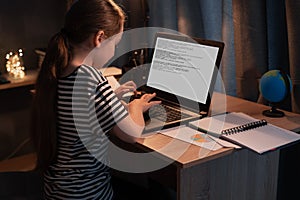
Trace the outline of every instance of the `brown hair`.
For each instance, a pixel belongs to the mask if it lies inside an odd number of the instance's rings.
[[[44,170],[56,159],[57,137],[57,120],[56,118],[57,84],[58,79],[63,71],[67,67],[72,55],[72,46],[83,42],[88,39],[91,34],[96,34],[99,30],[103,30],[108,37],[112,36],[120,32],[126,17],[120,7],[115,4],[112,0],[77,0],[71,7],[67,13],[65,19],[65,24],[63,29],[52,37],[49,42],[44,60],[41,67],[36,83],[36,90],[33,104],[31,133],[33,142],[37,155],[37,168]]]

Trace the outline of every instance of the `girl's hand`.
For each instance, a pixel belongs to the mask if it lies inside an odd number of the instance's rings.
[[[151,99],[152,99],[157,95],[154,93],[150,94],[144,94],[140,99],[136,99],[129,103],[129,107],[132,107],[132,109],[137,110],[141,110],[143,112],[147,111],[150,108],[155,105],[157,105],[161,103],[161,101],[151,101]]]
[[[122,99],[122,96],[127,93],[130,92],[132,92],[136,90],[136,85],[133,81],[129,81],[121,85],[114,91],[116,95],[119,99]]]
[[[150,101],[157,95],[154,93],[152,94],[144,94],[140,99],[136,99],[132,101],[128,104],[128,111],[133,120],[134,121],[138,124],[144,126],[144,123],[143,112],[147,111],[150,108],[155,105],[157,105],[161,103],[161,101]]]
[[[133,143],[137,141],[137,138],[140,138],[145,126],[143,115],[143,112],[147,111],[149,108],[153,106],[161,103],[161,101],[149,101],[152,99],[157,95],[154,93],[152,94],[145,94],[139,99],[135,99],[128,104],[128,108],[129,116],[126,117],[120,121],[118,123],[113,129],[113,133],[118,137],[126,142],[128,142]]]

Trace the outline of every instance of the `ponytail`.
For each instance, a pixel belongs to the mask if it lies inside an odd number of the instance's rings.
[[[61,31],[52,37],[49,43],[44,60],[41,67],[35,86],[35,94],[33,104],[32,120],[31,131],[33,143],[37,154],[37,168],[43,171],[56,159],[57,139],[57,125],[56,112],[57,82],[63,70],[68,64],[70,57],[68,40],[65,32]]]

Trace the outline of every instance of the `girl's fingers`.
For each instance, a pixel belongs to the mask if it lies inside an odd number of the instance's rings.
[[[154,97],[155,97],[156,94],[154,93],[152,94],[145,94],[142,96],[142,100],[143,99],[148,102],[149,101]]]
[[[133,88],[135,91],[136,87],[136,85],[133,81],[129,81],[125,83],[124,82],[123,86]]]

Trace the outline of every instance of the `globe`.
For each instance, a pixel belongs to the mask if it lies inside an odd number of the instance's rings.
[[[281,117],[285,114],[282,112],[277,110],[275,106],[275,103],[279,103],[283,101],[290,93],[292,89],[292,82],[289,76],[283,72],[279,70],[270,70],[263,75],[260,80],[259,86],[259,90],[263,97],[268,101],[269,101],[272,106],[272,110],[264,111],[263,114],[267,116],[274,117]]]

